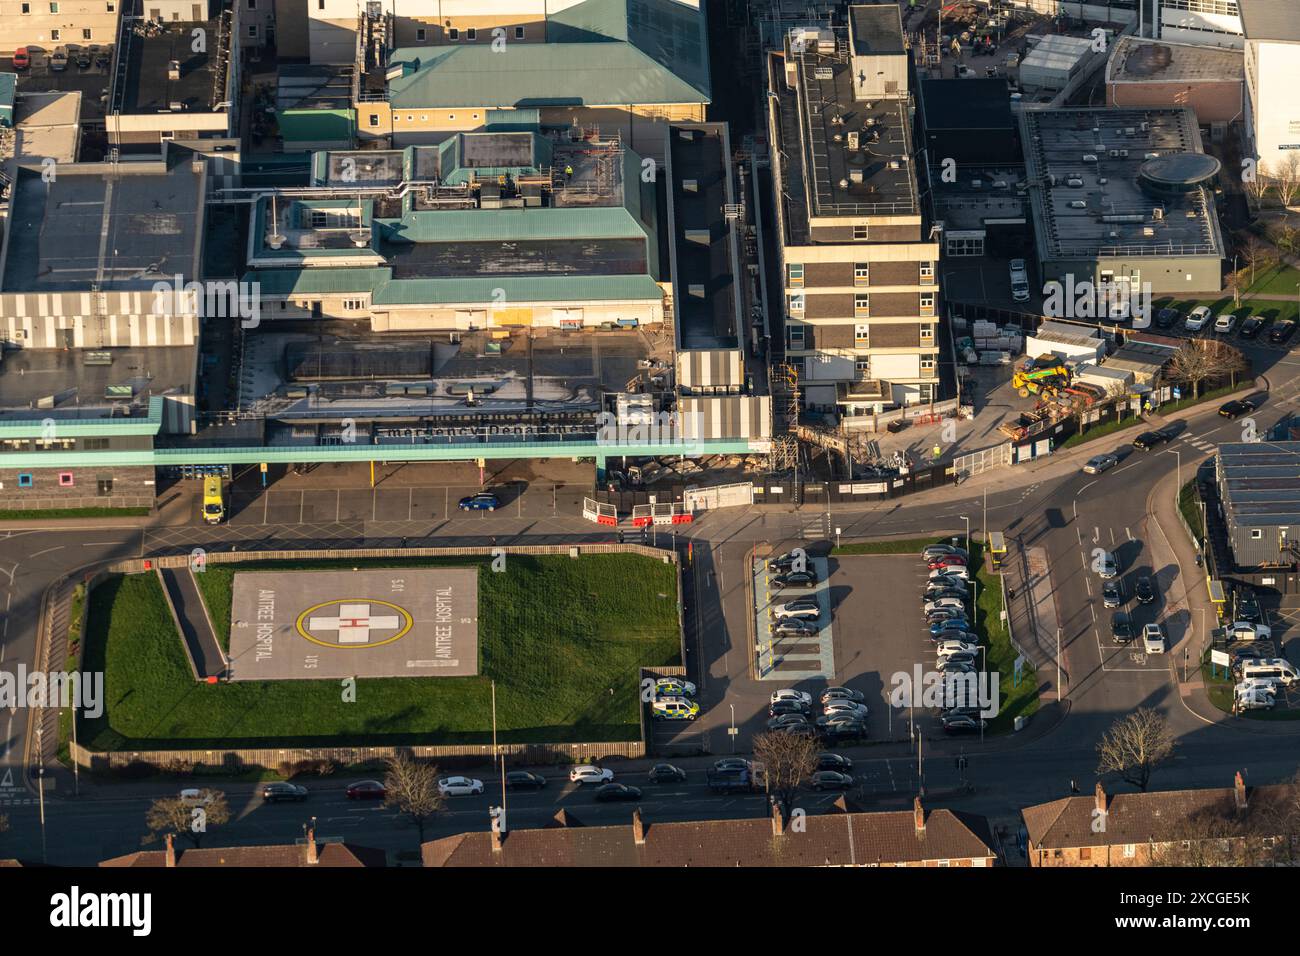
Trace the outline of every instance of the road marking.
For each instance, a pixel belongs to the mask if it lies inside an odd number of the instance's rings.
[[[1080,495],[1089,488],[1096,484],[1099,479],[1095,479],[1082,486],[1075,495]],[[1077,519],[1077,501],[1073,501],[1072,505],[1074,509],[1074,515]]]
[[[1093,542],[1094,544],[1099,543],[1100,537],[1099,528],[1096,526],[1094,526]]]
[[[1136,540],[1129,528],[1126,525],[1125,529],[1125,533],[1129,541],[1132,542],[1136,541]]]
[[[55,546],[34,553],[28,556],[31,558],[37,557],[47,553],[51,553],[58,550],[60,550],[65,546]]]

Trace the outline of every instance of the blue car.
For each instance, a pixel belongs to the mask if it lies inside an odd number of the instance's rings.
[[[936,636],[942,633],[950,631],[966,631],[972,628],[965,618],[958,617],[941,621],[931,624],[929,629],[932,636]]]
[[[479,493],[461,499],[458,505],[459,509],[468,511],[477,510],[495,511],[500,504],[500,500],[492,493]]]

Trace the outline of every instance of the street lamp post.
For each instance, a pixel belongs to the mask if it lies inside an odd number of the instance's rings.
[[[972,608],[971,613],[972,624],[976,621],[978,616],[977,591],[978,586],[977,577],[977,569],[970,566],[971,547],[970,528],[970,517],[962,515],[957,516],[966,523],[966,532],[965,539],[968,567],[970,574]]]
[[[734,704],[730,704],[731,720],[730,732],[729,735],[731,743],[731,752],[735,754],[735,742],[736,740],[735,725]]]

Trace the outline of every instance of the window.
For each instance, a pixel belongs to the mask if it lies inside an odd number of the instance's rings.
[[[805,346],[805,327],[802,325],[791,325],[788,327],[789,333],[789,349],[796,351],[803,350]]]
[[[476,28],[468,28],[466,32],[467,40],[471,42],[476,41],[477,37],[477,32]]]
[[[448,122],[455,121],[456,117],[455,114],[448,114]]]
[[[30,3],[25,2],[21,4],[20,11],[21,14],[26,15],[30,14],[31,10],[31,7]]]
[[[105,438],[84,438],[82,444],[83,450],[106,450],[109,446],[109,439]]]
[[[425,42],[426,38],[426,28],[418,28],[416,31],[416,38],[418,42]]]
[[[1256,540],[1262,539],[1262,529],[1251,529],[1251,539]]]
[[[51,41],[57,42],[61,40],[61,30],[57,29],[51,29]]]
[[[791,263],[787,265],[788,275],[788,286],[795,288],[802,288],[804,284],[804,265],[801,263]]]
[[[21,488],[32,488],[34,483],[32,473],[19,473],[18,478],[18,486]]]
[[[933,281],[934,271],[934,263],[931,261],[924,261],[919,263],[919,273],[922,284],[928,284]]]
[[[97,494],[103,496],[111,495],[113,490],[113,478],[108,476],[101,476],[97,478]]]
[[[59,4],[56,2],[49,2],[49,12],[52,14],[59,14]]]
[[[935,326],[931,323],[921,324],[919,332],[921,340],[933,340]]]
[[[854,285],[859,286],[864,286],[869,284],[869,264],[865,263],[858,263],[854,265]]]
[[[248,27],[248,37],[251,39],[256,39],[258,36],[258,24],[250,24]]]
[[[58,475],[58,483],[60,487],[74,487],[74,477],[72,472],[60,472]]]
[[[380,125],[379,120],[379,115],[373,113],[368,116],[370,127],[377,127]]]
[[[1085,847],[1080,850],[1080,861],[1086,861],[1091,859],[1091,848]]]
[[[921,316],[934,316],[935,300],[934,293],[924,292],[920,294],[919,308]]]
[[[412,114],[407,114],[406,121],[409,123],[414,121],[414,115]]]
[[[86,28],[82,30],[82,40],[92,40],[92,28]]]
[[[106,9],[108,13],[115,13],[115,2],[107,2]]]
[[[868,239],[868,225],[853,225],[853,241],[864,241]]]
[[[956,237],[949,235],[946,239],[946,251],[949,256],[982,256],[984,252],[984,240],[982,236],[968,237],[970,236]]]
[[[325,0],[317,0],[317,6],[318,10],[325,10]]]
[[[1123,858],[1134,858],[1136,854],[1136,844],[1126,844],[1123,848]]]
[[[855,317],[865,317],[870,315],[870,296],[863,294],[854,295],[854,309]]]
[[[869,358],[860,358],[855,360],[855,370],[861,378],[869,378],[871,364]]]
[[[352,299],[343,299],[342,306],[345,311],[360,311],[365,309],[365,300],[353,298]]]
[[[459,41],[459,30],[456,28],[448,28],[448,39],[452,41]]]
[[[935,367],[935,358],[923,356],[920,360],[920,369],[923,374],[928,375],[933,375]]]
[[[801,314],[805,311],[805,300],[803,294],[792,294],[789,298],[789,312]]]
[[[421,123],[426,123],[428,119],[427,115],[426,114],[422,114],[420,118]]]
[[[514,35],[515,39],[520,40],[525,39],[526,35],[526,28],[523,26],[516,26],[514,29]]]
[[[870,324],[856,324],[854,328],[854,343],[855,347],[866,348],[870,346]]]
[[[252,10],[257,10],[257,0],[247,0],[247,9]]]

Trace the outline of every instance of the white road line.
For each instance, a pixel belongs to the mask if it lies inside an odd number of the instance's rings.
[[[1095,479],[1082,486],[1076,494],[1076,497],[1084,492],[1089,488],[1096,484],[1099,479]],[[1072,505],[1074,509],[1074,515],[1077,519],[1077,501],[1073,501]]]
[[[51,553],[58,550],[60,550],[65,546],[55,546],[34,553],[28,556],[31,558],[37,557],[47,553]]]

